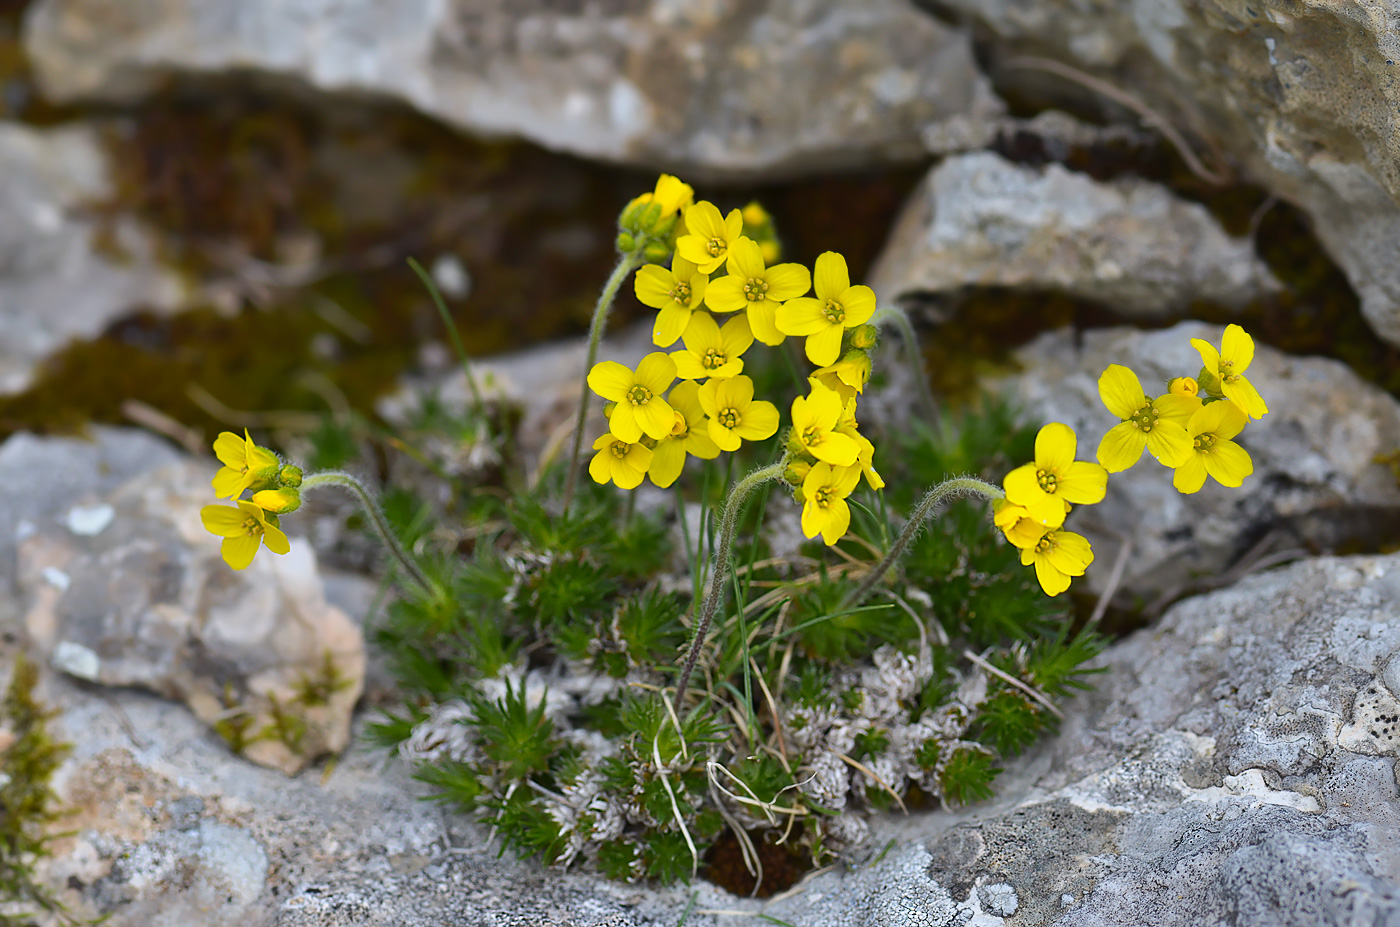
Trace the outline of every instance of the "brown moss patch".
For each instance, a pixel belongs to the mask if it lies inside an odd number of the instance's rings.
[[[777,835],[772,831],[752,830],[749,834],[762,866],[762,879],[761,884],[746,868],[742,851],[737,838],[732,831],[726,830],[717,839],[705,856],[705,867],[701,874],[705,879],[737,896],[746,897],[768,898],[791,887],[812,867],[810,854],[795,845],[795,840],[791,839],[787,844],[779,845],[773,842]]]

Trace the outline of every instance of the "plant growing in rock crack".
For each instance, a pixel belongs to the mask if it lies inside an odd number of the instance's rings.
[[[1268,408],[1245,376],[1253,341],[1232,325],[1219,348],[1198,341],[1203,367],[1151,398],[1131,371],[1113,364],[1098,383],[1106,408],[1121,421],[1099,440],[1096,462],[1077,460],[1078,436],[1063,422],[1030,429],[996,401],[941,420],[931,396],[920,393],[924,419],[885,433],[859,420],[881,328],[896,327],[918,383],[926,384],[913,331],[902,311],[879,308],[872,290],[852,282],[843,256],[827,251],[810,267],[783,261],[770,216],[756,204],[724,212],[666,174],[621,212],[617,267],[602,290],[590,330],[585,390],[567,454],[537,480],[463,495],[473,530],[419,531],[411,552],[361,481],[344,472],[306,473],[244,437],[220,435],[216,489],[237,503],[204,510],[233,567],[246,566],[261,545],[286,551],[279,518],[297,509],[303,492],[333,484],[354,492],[406,578],[375,635],[407,698],[375,728],[446,801],[480,815],[501,845],[563,867],[586,862],[617,878],[669,880],[737,868],[714,856],[730,845],[758,891],[773,847],[812,862],[861,854],[868,842],[868,814],[935,800],[952,807],[987,798],[1002,763],[1057,725],[1063,699],[1085,686],[1101,644],[1090,625],[1075,629],[1060,596],[1094,559],[1088,540],[1065,527],[1074,507],[1102,501],[1110,474],[1135,465],[1145,449],[1172,470],[1179,491],[1196,492],[1208,476],[1233,487],[1251,472],[1248,454],[1232,439]],[[655,309],[654,350],[630,364],[595,359],[614,298],[630,278],[640,302]],[[607,425],[590,433],[590,392],[601,398]],[[489,421],[482,396],[473,394],[476,422]]]

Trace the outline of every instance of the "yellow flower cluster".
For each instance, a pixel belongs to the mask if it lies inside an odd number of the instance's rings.
[[[1145,449],[1159,462],[1175,471],[1172,484],[1181,492],[1191,494],[1202,488],[1208,474],[1224,486],[1238,487],[1254,468],[1247,452],[1233,441],[1251,418],[1259,419],[1269,411],[1260,394],[1244,375],[1254,356],[1253,339],[1237,324],[1226,327],[1220,350],[1200,339],[1191,339],[1204,364],[1196,379],[1180,376],[1171,380],[1166,393],[1149,401],[1136,374],[1126,367],[1111,364],[1099,379],[1099,393],[1106,407],[1122,420],[1103,437],[1096,456],[1109,472],[1120,472],[1136,464]]]
[[[845,257],[828,251],[817,258],[814,274],[799,263],[777,263],[780,251],[771,218],[756,202],[724,214],[710,201],[687,204],[690,188],[664,174],[654,192],[638,198],[623,214],[624,236],[647,235],[675,242],[668,267],[655,262],[639,268],[633,286],[640,302],[658,311],[653,326],[653,343],[673,351],[648,354],[634,370],[614,361],[595,364],[588,376],[588,387],[611,403],[608,432],[596,440],[589,472],[593,480],[631,490],[648,477],[658,487],[670,487],[680,475],[688,455],[706,459],[776,434],[780,415],[772,402],[754,398],[754,381],[744,374],[744,355],[756,341],[776,347],[788,336],[805,337],[805,356],[818,368],[810,377],[810,394],[793,401],[789,477],[804,505],[804,532],[833,544],[845,533],[851,519],[846,499],[864,474],[871,487],[884,485],[872,467],[873,445],[859,433],[855,417],[856,399],[869,379],[875,297],[869,287],[851,284]]]
[[[230,432],[222,432],[212,446],[222,465],[211,482],[217,497],[235,500],[236,506],[212,505],[201,508],[201,520],[208,531],[224,539],[221,550],[223,558],[234,569],[245,569],[263,544],[276,554],[287,554],[290,548],[288,538],[280,528],[278,516],[295,510],[300,504],[299,487],[303,476],[298,468],[283,464],[275,453],[254,443],[246,431],[242,438]],[[252,489],[252,499],[245,500],[238,497]]]
[[[1191,341],[1204,363],[1197,377],[1171,378],[1163,395],[1148,399],[1135,373],[1122,365],[1109,365],[1097,383],[1102,401],[1121,421],[1104,435],[1097,449],[1098,464],[1075,460],[1077,443],[1074,431],[1062,423],[1047,424],[1036,437],[1035,461],[1013,470],[1004,480],[1005,498],[994,505],[994,522],[1019,550],[1023,565],[1033,565],[1043,590],[1054,597],[1068,588],[1071,577],[1083,575],[1094,555],[1087,539],[1062,528],[1073,504],[1093,504],[1105,498],[1107,474],[1124,471],[1137,463],[1145,450],[1174,472],[1173,485],[1183,494],[1199,491],[1208,474],[1223,485],[1237,488],[1253,469],[1248,453],[1233,441],[1250,418],[1260,418],[1269,411],[1263,399],[1244,374],[1253,359],[1253,339],[1238,324],[1226,327],[1220,349],[1198,338]]]

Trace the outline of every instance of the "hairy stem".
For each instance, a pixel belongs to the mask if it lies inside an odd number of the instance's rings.
[[[563,499],[563,512],[567,515],[575,490],[579,458],[581,451],[591,394],[585,378],[595,365],[601,338],[618,291],[625,280],[644,261],[640,246],[636,251],[623,253],[600,293],[590,325],[587,358],[584,370],[584,383],[574,430]]]
[[[906,312],[898,307],[887,307],[880,311],[875,320],[877,325],[889,322],[899,331],[908,363],[930,422],[936,424],[939,416],[939,408],[930,386],[928,374],[923,365],[923,357],[918,337]]]
[[[395,536],[376,499],[358,479],[347,473],[339,471],[325,471],[305,477],[300,488],[302,493],[324,485],[335,485],[345,489],[355,496],[387,548],[409,576],[427,592],[435,592],[438,588],[423,572]]]
[[[461,364],[473,402],[473,410],[479,422],[485,422],[486,418],[485,404],[472,370],[472,366],[461,339],[459,331],[432,276],[414,258],[410,257],[406,261],[427,290],[444,323],[455,351]]]
[[[944,501],[961,496],[980,496],[990,501],[1004,498],[1004,493],[999,487],[972,477],[960,477],[947,480],[930,489],[912,512],[904,528],[880,563],[868,573],[859,587],[845,597],[838,610],[842,610],[857,607],[890,570],[901,561],[910,546],[922,530],[930,514]]]
[[[696,663],[711,621],[724,601],[730,564],[730,554],[733,538],[742,509],[752,491],[766,482],[781,478],[787,466],[785,457],[780,463],[754,470],[731,488],[722,513],[719,536],[711,568],[712,572],[709,588],[700,610],[691,646],[678,680],[674,704],[678,715],[681,711],[688,682]]]

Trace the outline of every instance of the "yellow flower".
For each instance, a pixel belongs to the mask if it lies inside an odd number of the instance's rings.
[[[818,257],[815,266],[815,298],[803,297],[788,300],[776,312],[776,326],[784,335],[807,336],[805,347],[806,355],[811,362],[822,367],[834,364],[840,356],[842,336],[846,330],[864,325],[872,316],[877,305],[873,290],[863,285],[851,286],[846,259],[837,252],[825,252]]]
[[[1008,541],[1018,548],[1034,547],[1048,528],[1060,528],[1071,507],[1066,501],[1057,518],[1052,519],[1050,525],[1043,525],[1032,517],[1029,508],[1009,502],[1005,499],[998,499],[993,504],[994,524],[1002,530]]]
[[[1020,556],[1022,565],[1034,565],[1036,575],[1045,593],[1053,597],[1068,589],[1071,577],[1082,576],[1093,559],[1093,553],[1089,541],[1080,535],[1057,528],[1052,528],[1044,531],[1034,545],[1021,548]]]
[[[659,346],[668,347],[681,337],[692,317],[692,313],[703,305],[703,299],[708,277],[698,272],[695,264],[676,253],[673,257],[670,271],[651,264],[639,268],[634,283],[635,293],[640,302],[659,311],[653,327],[654,342]]]
[[[1200,398],[1170,392],[1149,401],[1143,391],[1139,379],[1129,368],[1115,364],[1108,367],[1098,381],[1100,396],[1106,407],[1123,421],[1107,432],[1099,444],[1096,457],[1110,473],[1125,470],[1137,463],[1145,447],[1162,465],[1176,467],[1191,449],[1184,425],[1201,405]]]
[[[1197,397],[1199,393],[1199,385],[1196,380],[1190,377],[1178,377],[1168,381],[1168,393],[1190,397]]]
[[[828,546],[834,545],[847,531],[850,521],[850,511],[846,499],[854,489],[860,477],[860,471],[854,467],[836,468],[825,462],[819,462],[811,468],[803,482],[802,489],[804,504],[801,520],[804,537],[813,538],[820,534]]]
[[[266,511],[278,514],[285,514],[295,511],[301,504],[298,490],[287,485],[281,488],[264,490],[255,493],[252,498],[253,503]]]
[[[662,396],[675,379],[676,369],[674,361],[663,352],[653,352],[642,359],[635,372],[617,362],[607,361],[597,364],[589,374],[587,380],[589,387],[605,399],[617,403],[610,417],[610,430],[622,441],[634,444],[644,434],[658,441],[670,434],[674,421],[673,410]]]
[[[724,264],[732,246],[741,237],[743,222],[741,211],[735,208],[726,216],[721,218],[718,208],[708,201],[702,201],[687,208],[683,213],[687,234],[677,238],[676,251],[689,261],[697,265],[699,272],[709,275]]]
[[[675,411],[676,420],[670,435],[657,443],[647,475],[655,486],[669,488],[682,472],[687,454],[706,459],[714,459],[721,451],[709,436],[705,415],[698,398],[699,384],[692,380],[683,380],[673,388],[667,400]]]
[[[1007,501],[1030,509],[1031,517],[1043,526],[1063,523],[1064,503],[1092,504],[1103,500],[1106,490],[1107,473],[1101,465],[1075,460],[1077,443],[1074,431],[1063,423],[1049,423],[1041,429],[1035,441],[1035,461],[1012,470],[1004,480]]]
[[[201,519],[206,530],[222,538],[221,555],[231,568],[241,570],[249,566],[262,543],[275,554],[287,554],[290,549],[288,538],[279,527],[276,515],[265,512],[260,506],[245,500],[237,501],[237,507],[218,505],[205,506],[201,510]]]
[[[624,209],[619,220],[619,226],[627,235],[626,251],[636,247],[635,235],[642,235],[664,237],[670,235],[678,221],[680,211],[692,204],[693,190],[673,175],[661,174],[653,191],[642,194],[632,200]]]
[[[850,436],[836,431],[844,406],[839,395],[816,381],[811,381],[810,396],[794,398],[791,408],[794,439],[806,453],[817,460],[839,467],[848,467],[855,464],[860,450],[858,443]]]
[[[810,376],[842,396],[843,401],[849,402],[856,396],[862,393],[871,373],[871,361],[868,353],[858,350],[852,350],[833,364],[818,369]]]
[[[224,465],[213,478],[212,485],[217,497],[234,499],[255,484],[269,480],[275,477],[280,461],[272,451],[258,446],[253,442],[245,428],[245,436],[241,439],[231,432],[222,432],[212,445],[216,456]]]
[[[1193,446],[1190,454],[1175,470],[1173,486],[1183,493],[1195,493],[1202,487],[1208,474],[1224,486],[1239,487],[1244,478],[1253,472],[1252,462],[1247,452],[1232,439],[1243,429],[1248,420],[1244,412],[1231,401],[1217,401],[1206,405],[1192,415],[1186,429]]]
[[[712,282],[707,289],[705,299],[707,307],[719,313],[746,309],[750,328],[756,338],[767,345],[780,344],[785,336],[775,325],[776,312],[784,301],[802,296],[811,287],[811,275],[805,266],[791,262],[766,268],[759,246],[750,239],[740,238],[729,250],[726,266],[728,275]]]
[[[766,439],[776,433],[779,422],[779,413],[771,402],[753,400],[753,380],[743,375],[725,379],[710,379],[699,388],[698,397],[704,412],[709,416],[708,431],[710,437],[721,450],[732,451],[739,449],[742,440],[756,441]]]
[[[1254,353],[1253,339],[1238,325],[1232,324],[1226,327],[1219,352],[1206,341],[1192,338],[1191,343],[1200,353],[1205,369],[1219,380],[1221,392],[1252,418],[1259,419],[1270,410],[1254,386],[1243,374],[1252,361]]]
[[[612,433],[606,433],[595,441],[593,447],[598,452],[590,462],[589,473],[592,479],[601,485],[612,481],[620,488],[630,490],[639,485],[653,461],[653,452],[640,443],[623,441]]]
[[[693,201],[693,190],[691,186],[681,181],[676,176],[661,173],[654,189],[653,200],[660,205],[663,218],[668,217],[689,207]]]
[[[698,311],[692,316],[683,336],[685,350],[672,352],[670,356],[675,363],[678,376],[687,380],[696,380],[708,377],[723,378],[736,376],[742,372],[744,365],[742,355],[752,344],[754,340],[745,317],[741,315],[730,318],[721,329],[710,314]]]

